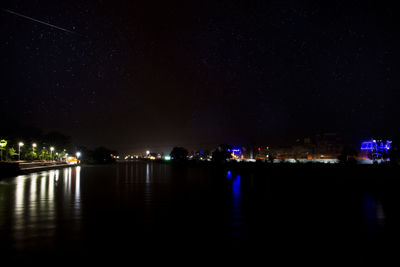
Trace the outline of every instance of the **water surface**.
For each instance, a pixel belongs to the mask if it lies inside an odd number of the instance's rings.
[[[210,255],[249,255],[271,259],[306,261],[316,259],[328,261],[345,259],[354,262],[384,259],[390,255],[391,247],[384,251],[381,245],[398,235],[399,199],[393,191],[363,185],[347,184],[330,178],[314,180],[308,180],[292,173],[256,172],[241,172],[220,168],[178,166],[160,163],[131,162],[120,164],[101,166],[80,166],[23,175],[0,181],[0,245],[3,252],[16,259],[40,258],[44,255],[52,257],[71,255],[82,257],[97,257],[103,253],[110,255],[130,255],[134,252],[137,257],[145,254],[176,253],[206,257]]]

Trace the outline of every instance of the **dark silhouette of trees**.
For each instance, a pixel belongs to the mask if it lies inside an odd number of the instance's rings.
[[[222,163],[231,158],[232,157],[231,152],[231,146],[226,144],[220,144],[217,149],[212,153],[212,157],[213,161],[218,163]]]
[[[104,147],[98,147],[94,149],[93,154],[93,159],[95,163],[102,164],[109,163],[113,163],[115,162],[114,155],[117,153]]]
[[[174,147],[170,154],[170,155],[174,161],[182,161],[186,160],[188,155],[188,151],[185,148],[181,147]]]
[[[338,158],[341,163],[356,163],[356,162],[355,158],[358,154],[357,150],[353,147],[348,145],[345,145],[343,148],[341,155],[340,154]]]
[[[50,154],[52,159],[66,158],[67,152],[71,156],[76,156],[75,152],[80,152],[81,154],[79,158],[82,162],[94,164],[97,163],[110,163],[115,162],[114,156],[117,152],[104,147],[99,147],[93,150],[83,147],[75,147],[71,142],[71,138],[59,132],[55,131],[44,133],[41,130],[31,126],[22,125],[17,122],[10,122],[9,126],[0,124],[0,140],[5,139],[7,142],[7,146],[2,149],[3,155],[2,160],[14,160],[18,159],[18,143],[23,141],[24,145],[20,149],[22,160],[50,160]],[[50,150],[52,146],[54,148]]]
[[[78,146],[77,149],[81,154],[79,160],[83,163],[93,164],[95,163],[94,156],[94,151],[87,148],[88,147],[82,146]]]
[[[82,163],[89,164],[104,164],[113,163],[116,161],[114,157],[117,153],[116,151],[108,149],[109,148],[103,147],[98,147],[93,150],[90,149],[84,146],[78,146],[77,149],[81,154],[79,159]]]
[[[396,165],[400,164],[400,150],[398,146],[394,146],[389,150],[388,155],[389,159],[390,157],[390,163],[394,165]]]

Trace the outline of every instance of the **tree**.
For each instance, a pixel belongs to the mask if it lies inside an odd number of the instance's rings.
[[[114,154],[115,156],[116,152],[108,149],[104,147],[97,147],[93,152],[93,158],[95,163],[100,163],[102,164],[107,163],[111,163],[115,162],[115,160],[113,156]]]
[[[231,158],[232,157],[231,152],[231,146],[230,146],[226,144],[222,144],[218,146],[218,147],[212,154],[212,158],[214,162],[222,163]]]
[[[33,152],[33,149],[31,149],[25,152],[27,153],[24,154],[24,158],[30,160],[35,160],[37,158],[37,154],[34,150]]]
[[[17,154],[18,156],[18,154],[14,148],[12,147],[11,147],[7,149],[7,160],[12,160]]]
[[[174,147],[170,154],[170,155],[174,161],[182,161],[186,160],[188,155],[188,151],[185,148],[181,147]]]
[[[38,158],[41,160],[46,160],[50,159],[50,155],[48,151],[47,150],[43,148],[44,149],[41,149],[38,153]]]
[[[4,156],[5,158],[5,154],[3,157],[3,153],[7,152],[6,151],[6,148],[4,147],[0,147],[1,158],[0,159],[2,162],[3,158]]]
[[[350,146],[344,146],[341,154],[338,158],[341,163],[355,163],[355,158],[358,154],[357,150],[354,147]]]

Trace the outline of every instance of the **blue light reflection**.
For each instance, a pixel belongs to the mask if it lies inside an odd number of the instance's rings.
[[[240,197],[241,193],[241,179],[240,175],[237,175],[233,181],[232,186],[232,192],[233,196],[235,196]]]
[[[241,179],[240,175],[236,175],[232,181],[232,231],[233,245],[239,247],[240,247],[243,236],[244,231],[243,226],[242,202],[241,197]]]

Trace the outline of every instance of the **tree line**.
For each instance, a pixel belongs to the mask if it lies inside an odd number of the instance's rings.
[[[71,143],[71,137],[55,131],[46,133],[43,133],[36,129],[31,129],[28,131],[22,131],[18,132],[12,131],[3,131],[5,134],[0,133],[0,161],[6,161],[25,160],[30,161],[41,160],[39,161],[54,160],[64,160],[68,157],[79,157],[79,160],[84,163],[95,164],[111,163],[115,161],[114,156],[117,152],[113,150],[103,147],[99,147],[92,149],[90,149],[84,146],[77,146]]]

